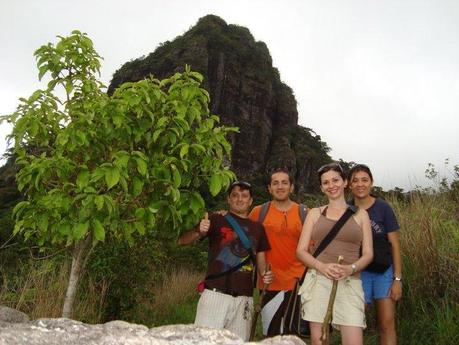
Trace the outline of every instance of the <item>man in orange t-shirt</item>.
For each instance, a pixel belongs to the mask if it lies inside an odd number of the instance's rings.
[[[296,279],[301,278],[305,269],[304,265],[296,258],[296,250],[302,228],[301,213],[305,214],[305,210],[300,212],[300,205],[289,199],[294,187],[292,178],[286,169],[277,169],[271,174],[268,188],[273,200],[266,206],[260,205],[255,207],[250,214],[250,219],[262,222],[271,247],[266,253],[266,262],[271,265],[271,270],[274,274],[274,279],[268,288],[264,297],[261,314],[263,327],[263,335],[274,336],[282,333],[282,320],[287,302],[295,285]],[[262,212],[265,216],[259,219]]]

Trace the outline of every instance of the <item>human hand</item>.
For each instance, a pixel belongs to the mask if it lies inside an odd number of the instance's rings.
[[[272,283],[272,282],[274,279],[274,275],[272,271],[270,270],[268,271],[266,271],[262,276],[263,283],[266,285]]]
[[[397,301],[401,299],[402,295],[402,286],[401,281],[398,281],[394,280],[390,289],[389,295],[392,300]]]
[[[206,212],[204,218],[200,221],[199,228],[199,234],[202,235],[207,234],[210,228],[210,222],[208,214],[208,212]]]
[[[318,270],[325,276],[329,279],[334,280],[338,280],[344,278],[344,273],[343,266],[339,264],[335,263],[320,263]]]
[[[339,278],[337,279],[340,280],[350,276],[354,273],[351,265],[339,265],[341,270],[341,274]]]

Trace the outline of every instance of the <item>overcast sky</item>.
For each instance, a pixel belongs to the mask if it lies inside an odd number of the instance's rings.
[[[256,39],[266,43],[283,81],[293,89],[298,102],[299,124],[313,129],[332,148],[331,157],[368,164],[374,171],[375,183],[387,189],[397,186],[406,189],[425,184],[424,171],[428,163],[434,163],[443,174],[449,174],[443,163],[449,157],[452,166],[459,163],[459,0],[434,0],[336,1],[280,0],[241,1],[233,0],[148,0],[142,1],[94,0],[0,0],[0,115],[15,111],[19,97],[28,97],[35,89],[45,86],[38,82],[33,52],[41,45],[56,41],[56,35],[68,35],[74,28],[86,32],[94,42],[97,51],[103,56],[102,79],[107,85],[115,71],[125,62],[151,52],[161,43],[184,33],[204,15],[213,14],[220,16],[228,23],[247,27]],[[10,130],[3,124],[0,128],[0,154],[6,149],[5,136]]]

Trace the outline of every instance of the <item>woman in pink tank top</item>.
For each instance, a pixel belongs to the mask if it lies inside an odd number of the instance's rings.
[[[311,341],[313,345],[321,345],[321,328],[325,315],[333,281],[339,281],[332,316],[332,325],[341,331],[342,344],[363,345],[363,329],[366,328],[363,291],[359,273],[371,262],[373,255],[371,227],[367,212],[360,208],[343,226],[340,231],[323,252],[315,259],[308,250],[312,238],[320,242],[343,214],[348,206],[346,202],[344,192],[347,185],[346,175],[340,165],[334,162],[321,167],[318,171],[318,175],[321,189],[328,199],[328,204],[309,211],[303,227],[297,250],[297,258],[309,268],[299,292],[302,300],[302,315],[303,319],[310,321]],[[345,256],[342,264],[337,263],[337,255]],[[361,246],[362,254],[358,255]],[[316,242],[313,247],[318,247]]]

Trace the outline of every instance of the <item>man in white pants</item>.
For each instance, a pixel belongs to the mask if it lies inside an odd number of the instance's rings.
[[[208,265],[204,288],[198,304],[195,324],[212,328],[227,329],[238,335],[245,341],[249,340],[253,308],[253,275],[255,260],[259,276],[263,278],[264,284],[269,284],[273,278],[272,272],[266,272],[265,251],[270,249],[263,225],[248,218],[248,212],[253,201],[250,183],[243,181],[236,181],[230,185],[228,200],[229,212],[226,216],[216,214],[206,215],[195,228],[181,235],[178,241],[180,245],[185,245],[205,237],[209,238]],[[228,218],[228,214],[239,226],[239,230],[235,230]],[[237,235],[239,231],[243,231],[242,236]]]

